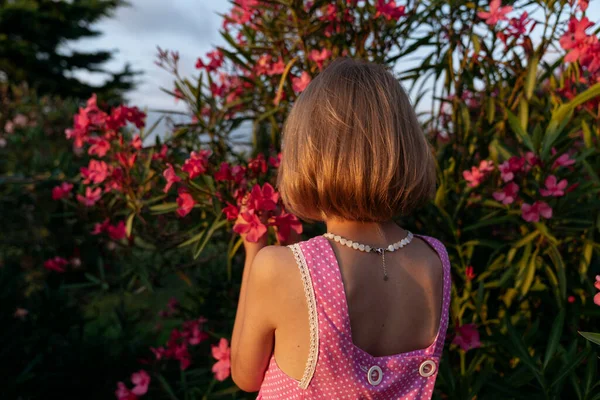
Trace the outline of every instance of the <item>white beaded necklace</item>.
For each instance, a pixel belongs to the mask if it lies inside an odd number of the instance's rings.
[[[403,239],[386,247],[380,248],[362,244],[342,237],[329,232],[323,234],[323,236],[334,241],[353,249],[358,250],[365,252],[373,252],[381,255],[383,267],[384,276],[383,278],[385,282],[388,278],[385,261],[385,252],[393,252],[408,245],[413,239],[413,235],[409,230],[407,236]]]

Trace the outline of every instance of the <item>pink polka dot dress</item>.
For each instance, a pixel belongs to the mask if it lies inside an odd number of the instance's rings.
[[[280,369],[272,356],[257,399],[395,399],[411,400],[431,398],[447,331],[451,284],[449,259],[444,245],[435,238],[415,234],[436,250],[442,262],[444,274],[442,316],[436,338],[429,347],[395,355],[375,357],[354,345],[352,340],[349,314],[340,270],[332,246],[325,237],[320,236],[289,246],[293,252],[302,276],[309,311],[310,333],[310,350],[304,374],[300,381],[290,377]]]

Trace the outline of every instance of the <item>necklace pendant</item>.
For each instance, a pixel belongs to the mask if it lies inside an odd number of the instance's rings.
[[[388,275],[384,275],[383,279],[384,281],[388,281],[389,278]]]

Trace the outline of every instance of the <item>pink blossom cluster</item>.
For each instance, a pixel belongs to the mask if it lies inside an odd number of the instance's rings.
[[[492,192],[492,197],[497,201],[507,205],[513,204],[519,200],[520,186],[514,181],[518,176],[526,174],[535,166],[542,166],[541,160],[532,152],[528,152],[523,156],[514,156],[499,165],[500,179],[505,185],[498,191]],[[539,222],[541,218],[550,219],[553,215],[553,211],[550,205],[542,200],[536,200],[531,204],[521,201],[521,215],[524,220],[530,222]],[[544,181],[544,186],[539,189],[540,197],[561,197],[576,188],[577,184],[569,186],[566,179],[560,179],[554,174],[548,174]],[[496,167],[490,161],[482,160],[478,167],[473,167],[469,170],[463,171],[463,176],[469,187],[476,188],[484,181]],[[556,158],[552,165],[552,171],[556,171],[562,167],[569,167],[575,163],[567,152]],[[556,150],[552,148],[552,154],[556,156]]]
[[[155,348],[151,346],[151,350],[156,360],[165,360],[170,359],[179,361],[181,371],[187,369],[191,363],[191,356],[189,350],[189,346],[195,346],[208,339],[208,334],[202,329],[207,320],[202,317],[197,319],[184,322],[181,330],[177,329],[173,329],[165,346]]]
[[[561,38],[559,42],[561,47],[568,52],[564,60],[567,62],[579,62],[588,72],[594,76],[594,81],[600,81],[600,42],[598,38],[595,34],[585,32],[595,25],[586,17],[578,19],[573,15],[568,24],[567,30]]]
[[[272,156],[267,160],[263,154],[249,160],[247,166],[233,165],[227,162],[221,162],[218,169],[212,167],[209,151],[202,150],[198,152],[193,152],[180,169],[186,175],[185,182],[177,173],[174,166],[170,163],[163,173],[166,183],[163,192],[168,193],[174,185],[178,184],[177,213],[180,217],[184,217],[191,212],[197,203],[193,193],[184,183],[190,181],[204,174],[209,173],[219,185],[220,190],[215,193],[215,197],[226,205],[222,210],[229,221],[237,221],[232,229],[237,233],[246,234],[249,241],[256,242],[267,234],[268,226],[272,226],[276,230],[278,240],[286,241],[292,231],[302,233],[302,225],[298,219],[285,211],[278,194],[270,184],[266,182],[262,187],[256,183],[248,191],[248,186],[250,181],[264,178],[270,168],[278,168],[281,155]],[[233,202],[225,201],[226,198],[232,198]]]
[[[66,131],[67,138],[72,139],[75,149],[80,149],[88,144],[88,154],[97,158],[91,159],[87,167],[82,167],[80,171],[82,182],[86,186],[83,194],[77,194],[76,199],[86,207],[92,207],[100,200],[103,194],[112,191],[122,191],[124,186],[130,183],[129,172],[134,166],[142,146],[140,135],[135,135],[131,141],[127,142],[125,137],[118,131],[129,123],[134,124],[138,129],[144,126],[145,114],[134,107],[119,106],[112,109],[110,113],[103,112],[97,105],[97,99],[94,94],[88,101],[85,108],[80,108],[78,113],[74,117],[74,126]],[[53,189],[52,196],[55,201],[69,197],[73,186],[65,182]]]
[[[93,228],[92,235],[98,235],[106,232],[111,239],[117,241],[124,239],[127,235],[125,222],[121,220],[116,224],[111,224],[109,218],[107,218],[101,223],[96,223]]]
[[[118,400],[137,400],[139,396],[145,395],[147,393],[151,380],[150,375],[144,370],[140,370],[139,372],[133,373],[131,377],[131,381],[134,386],[131,390],[122,382],[117,382],[117,390],[115,391],[115,395]]]

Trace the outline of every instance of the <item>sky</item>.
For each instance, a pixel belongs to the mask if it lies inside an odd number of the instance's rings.
[[[151,111],[156,109],[182,110],[184,104],[175,104],[174,99],[160,90],[161,87],[173,89],[173,80],[171,75],[154,64],[157,52],[157,46],[166,49],[179,51],[182,76],[189,76],[195,73],[195,64],[198,57],[203,56],[215,46],[224,43],[218,32],[222,19],[217,13],[226,13],[230,8],[230,3],[226,0],[129,0],[131,6],[117,9],[113,18],[107,18],[95,24],[94,28],[104,33],[99,37],[69,42],[68,49],[90,51],[99,49],[115,51],[114,59],[105,65],[107,69],[115,71],[121,70],[128,61],[133,69],[144,73],[136,79],[141,82],[135,90],[127,94],[128,103],[149,111],[148,126],[157,118],[158,114]],[[103,75],[78,72],[77,77],[98,84],[107,78]]]
[[[128,103],[139,107],[148,111],[148,127],[161,115],[153,110],[184,110],[184,103],[175,104],[174,99],[160,90],[161,86],[168,89],[173,89],[173,80],[170,74],[155,65],[156,53],[156,46],[166,49],[179,51],[182,76],[187,77],[196,74],[195,63],[198,56],[203,56],[217,45],[225,44],[219,34],[222,18],[218,13],[227,13],[231,7],[228,0],[128,0],[131,6],[118,9],[113,18],[107,18],[98,22],[94,27],[104,34],[98,37],[69,43],[67,47],[76,50],[90,51],[99,49],[116,51],[114,58],[106,67],[118,71],[129,61],[133,69],[144,73],[139,78],[140,83],[138,87],[127,95]],[[591,0],[586,14],[593,21],[600,20],[600,0]],[[105,77],[82,72],[77,74],[80,78],[99,84]]]

